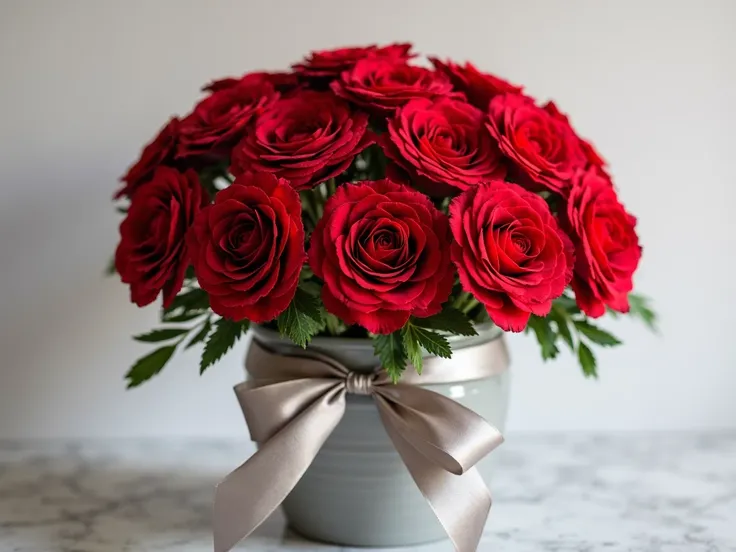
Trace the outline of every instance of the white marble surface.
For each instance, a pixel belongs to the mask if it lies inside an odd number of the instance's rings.
[[[510,435],[501,450],[498,475],[491,485],[495,501],[480,552],[727,552],[736,550],[736,433],[692,434]],[[40,442],[0,442],[0,552],[202,552],[211,550],[210,511],[214,484],[251,450],[248,442],[194,441]],[[237,549],[247,551],[284,552],[339,551],[336,547],[305,541],[286,531],[281,516],[277,514]],[[448,541],[409,549],[401,552],[451,552]]]

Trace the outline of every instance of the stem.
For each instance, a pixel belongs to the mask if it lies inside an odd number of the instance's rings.
[[[461,310],[462,313],[467,315],[469,313],[480,304],[477,299],[473,298],[471,298],[471,299]]]
[[[309,221],[314,229],[319,219],[310,200],[311,196],[311,191],[305,191],[307,192],[302,192],[301,199],[303,213]]]
[[[471,294],[468,292],[462,292],[454,299],[452,306],[457,309],[461,310],[467,301],[471,298]]]
[[[320,192],[320,189],[314,188],[309,194],[310,200],[316,217],[315,224],[322,217],[323,213],[323,204]]]
[[[374,179],[382,179],[386,177],[386,169],[387,161],[382,149],[380,146],[376,146],[374,150],[374,155],[372,156],[375,167],[373,171]]]
[[[336,190],[336,181],[334,177],[333,177],[326,182],[327,194],[327,198],[328,198],[335,194]]]

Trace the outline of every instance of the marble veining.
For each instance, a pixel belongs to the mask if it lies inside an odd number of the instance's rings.
[[[736,552],[736,433],[674,434],[511,434],[500,450],[496,479],[490,484],[495,502],[479,552]],[[0,441],[0,552],[203,552],[211,550],[210,519],[214,484],[251,452],[251,445],[243,441],[171,440],[163,441],[30,442]],[[236,550],[267,552],[320,552],[353,550],[306,541],[286,530],[282,516],[278,512]],[[404,552],[451,552],[448,541],[400,550]]]

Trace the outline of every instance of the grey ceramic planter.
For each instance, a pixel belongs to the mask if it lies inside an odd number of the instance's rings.
[[[292,530],[310,539],[349,546],[403,546],[446,539],[445,533],[411,478],[387,435],[371,398],[348,395],[345,415],[310,467],[282,505]],[[448,396],[473,410],[503,431],[508,404],[509,376],[507,372],[482,380],[425,386],[430,389]],[[309,347],[331,356],[353,370],[370,371],[379,364],[368,339],[316,338]],[[458,349],[494,339],[504,339],[499,329],[491,325],[478,327],[479,335],[471,337],[452,337],[453,348]],[[287,352],[297,347],[272,331],[256,326],[252,337],[275,351]],[[488,484],[493,471],[493,454],[477,466]]]

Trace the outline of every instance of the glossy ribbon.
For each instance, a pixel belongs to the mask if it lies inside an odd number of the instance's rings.
[[[457,350],[451,359],[427,358],[421,377],[408,370],[399,384],[393,385],[384,371],[369,373],[352,372],[330,357],[311,351],[289,356],[270,352],[254,340],[250,346],[246,363],[251,379],[234,387],[253,440],[259,443],[258,451],[225,478],[217,487],[214,508],[214,552],[226,552],[251,533],[276,509],[299,481],[345,412],[347,393],[370,395],[374,400],[387,433],[415,482],[459,552],[476,551],[491,505],[490,494],[474,465],[504,441],[499,431],[472,411],[447,397],[416,385],[469,381],[498,374],[508,367],[508,356],[502,338]]]

